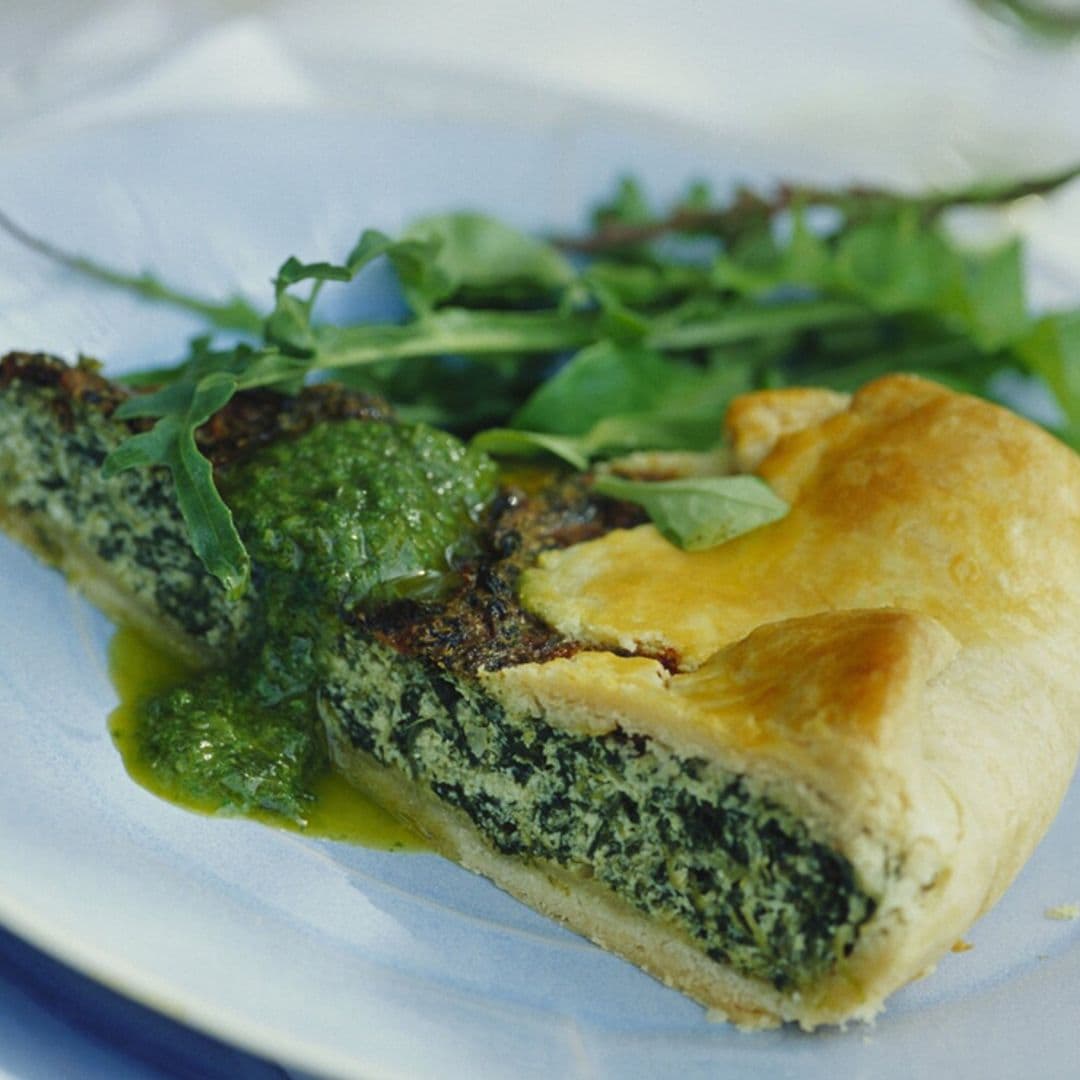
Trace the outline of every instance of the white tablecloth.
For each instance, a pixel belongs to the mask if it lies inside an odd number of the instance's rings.
[[[330,101],[358,106],[518,114],[564,107],[568,98],[631,107],[679,123],[721,130],[752,128],[792,143],[841,144],[869,171],[937,178],[1050,164],[1075,155],[1080,144],[1080,45],[1044,46],[987,17],[962,0],[909,0],[901,5],[873,5],[861,0],[756,0],[752,4],[695,0],[551,0],[544,4],[510,0],[414,0],[294,0],[287,2],[248,0],[38,0],[0,5],[0,135],[51,115],[82,116],[228,106],[313,106]],[[461,89],[462,72],[474,82],[471,93]]]

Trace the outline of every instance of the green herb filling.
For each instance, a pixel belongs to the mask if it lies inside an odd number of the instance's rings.
[[[553,862],[602,882],[630,904],[700,943],[710,957],[782,989],[799,987],[825,972],[854,946],[860,926],[874,913],[875,901],[860,888],[848,861],[816,840],[792,813],[751,791],[744,779],[695,758],[682,759],[648,740],[616,733],[600,737],[574,735],[535,718],[514,719],[473,685],[349,633],[340,644],[320,698],[326,718],[344,757],[357,749],[402,772],[469,817],[491,845],[504,854]]]
[[[16,381],[4,388],[0,416],[0,487],[6,512],[30,522],[40,555],[61,563],[65,551],[75,550],[97,560],[118,592],[127,596],[133,605],[152,610],[179,628],[193,644],[217,653],[229,649],[246,629],[250,615],[250,597],[232,603],[192,550],[188,529],[179,515],[173,482],[164,468],[104,477],[100,465],[127,432],[92,403],[84,404],[58,388]]]

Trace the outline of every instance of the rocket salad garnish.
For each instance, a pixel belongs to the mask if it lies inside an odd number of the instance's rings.
[[[131,378],[154,389],[121,405],[118,416],[155,421],[119,447],[105,463],[110,471],[157,464],[171,471],[196,553],[233,594],[244,591],[250,560],[193,434],[239,390],[260,386],[292,395],[310,378],[329,377],[387,396],[402,416],[478,437],[480,446],[497,455],[555,455],[578,469],[611,455],[645,449],[709,449],[718,441],[722,417],[733,395],[762,387],[811,384],[847,390],[890,370],[912,371],[971,393],[990,394],[994,377],[1005,370],[1038,376],[1053,393],[1065,419],[1058,433],[1069,442],[1080,441],[1080,310],[1034,315],[1026,302],[1021,244],[1015,240],[981,251],[962,246],[946,228],[946,212],[958,206],[997,207],[1023,196],[1048,193],[1080,174],[1072,169],[1019,184],[988,185],[916,197],[863,187],[833,191],[787,186],[767,195],[743,190],[720,202],[698,184],[675,207],[657,213],[633,181],[624,181],[610,202],[596,210],[591,234],[546,242],[476,213],[446,214],[416,222],[396,238],[368,229],[340,263],[287,260],[277,273],[271,305],[264,311],[240,296],[218,301],[187,295],[149,274],[131,275],[41,242],[1,216],[0,225],[39,251],[98,281],[192,311],[241,342],[224,347],[200,337],[182,364]],[[654,513],[675,543],[685,531],[697,546],[732,534],[731,508],[744,494],[725,495],[697,482],[649,492],[639,481],[630,496]],[[326,287],[364,288],[363,271],[378,259],[390,262],[407,312],[397,319],[335,326],[318,319],[318,298]],[[755,513],[735,515],[748,529],[782,512],[782,504],[754,492]]]

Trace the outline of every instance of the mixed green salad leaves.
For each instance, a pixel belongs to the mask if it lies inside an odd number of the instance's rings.
[[[709,450],[717,443],[726,406],[737,393],[764,387],[811,384],[849,390],[888,370],[915,372],[968,392],[990,394],[1003,371],[1036,376],[1052,391],[1064,418],[1057,431],[1068,442],[1080,443],[1080,310],[1033,315],[1025,296],[1023,251],[1017,239],[975,250],[958,242],[948,226],[948,213],[958,207],[998,208],[1018,198],[1049,193],[1080,175],[1074,168],[1033,180],[912,196],[871,188],[829,190],[785,185],[765,194],[740,188],[723,200],[698,183],[673,207],[658,212],[629,178],[594,213],[589,235],[543,241],[478,213],[453,213],[417,221],[396,237],[367,229],[340,263],[288,260],[279,268],[266,311],[235,295],[220,301],[189,295],[148,274],[130,275],[43,243],[0,216],[0,225],[36,249],[99,281],[196,312],[212,331],[229,331],[227,346],[201,336],[181,364],[130,378],[150,389],[121,406],[120,417],[153,419],[153,427],[128,439],[105,463],[110,471],[158,464],[171,470],[194,547],[208,568],[235,594],[246,587],[250,562],[194,433],[239,390],[263,386],[291,395],[311,378],[329,377],[388,396],[403,417],[449,428],[495,455],[554,455],[576,468],[634,450]],[[705,547],[783,514],[783,503],[754,477],[719,477],[643,482],[601,475],[598,491],[642,504],[667,537],[687,547]],[[340,326],[319,319],[318,300],[328,286],[363,288],[366,269],[379,260],[390,264],[404,302],[401,317]]]

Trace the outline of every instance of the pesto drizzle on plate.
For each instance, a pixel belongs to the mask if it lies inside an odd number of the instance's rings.
[[[129,743],[125,756],[154,787],[201,809],[265,815],[303,826],[309,822],[330,765],[315,702],[325,654],[334,647],[343,614],[369,604],[407,598],[435,598],[453,586],[457,566],[474,552],[476,524],[495,487],[495,465],[448,434],[419,425],[345,421],[320,425],[295,440],[281,440],[225,473],[221,484],[252,557],[255,615],[239,656],[218,668],[163,677],[124,724],[117,741]]]

